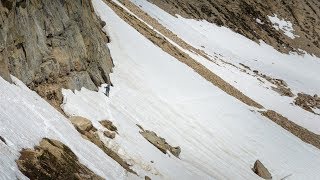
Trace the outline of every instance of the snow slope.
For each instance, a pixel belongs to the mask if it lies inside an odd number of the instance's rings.
[[[62,107],[67,115],[78,115],[90,118],[98,128],[98,121],[109,118],[118,127],[119,133],[115,140],[105,140],[106,144],[115,150],[123,157],[134,164],[133,168],[141,177],[145,173],[153,179],[258,179],[251,169],[255,160],[260,159],[268,167],[275,180],[288,176],[288,179],[320,179],[318,168],[320,161],[320,154],[319,150],[305,143],[239,101],[208,82],[188,67],[166,53],[152,43],[123,21],[101,0],[93,0],[93,4],[96,11],[107,24],[105,28],[111,38],[111,43],[108,44],[115,64],[114,72],[111,77],[114,86],[111,90],[109,99],[103,93],[103,88],[98,92],[94,92],[84,89],[77,91],[64,90],[64,103]],[[154,131],[174,146],[180,146],[182,150],[179,160],[173,156],[162,154],[139,134],[136,124],[140,125],[146,129]]]
[[[241,35],[236,33],[225,27],[218,27],[217,25],[209,23],[205,21],[199,21],[191,19],[186,19],[178,15],[176,17],[172,16],[156,6],[144,0],[132,0],[132,2],[139,6],[143,10],[188,43],[196,48],[204,50],[217,64],[211,62],[189,51],[189,55],[238,89],[246,95],[263,105],[267,109],[271,109],[276,111],[299,125],[304,127],[317,134],[320,134],[320,116],[316,115],[304,110],[297,106],[293,105],[293,98],[282,96],[270,89],[273,85],[266,81],[262,83],[257,78],[218,60],[221,59],[234,65],[240,67],[239,63],[245,64],[253,70],[257,70],[266,75],[284,80],[295,94],[302,92],[310,94],[320,94],[320,78],[319,74],[320,64],[320,59],[309,54],[299,55],[295,53],[283,54],[261,41],[260,45],[252,41]]]
[[[52,107],[44,100],[34,92],[30,90],[20,81],[13,77],[12,77],[17,85],[11,84],[4,80],[0,76],[0,135],[6,140],[7,145],[0,141],[0,179],[27,179],[19,170],[15,162],[20,156],[19,151],[23,148],[32,148],[40,142],[42,138],[46,137],[60,141],[66,145],[76,154],[79,159],[79,161],[97,174],[108,179],[122,179],[127,177],[125,170],[96,146],[88,141],[83,139],[68,120]]]

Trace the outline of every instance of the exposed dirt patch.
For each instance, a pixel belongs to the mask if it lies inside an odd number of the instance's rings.
[[[262,115],[270,119],[285,129],[293,134],[299,138],[303,141],[307,143],[311,144],[319,149],[320,149],[320,135],[318,135],[290,121],[285,117],[274,111],[270,110],[266,111],[261,112]]]
[[[23,149],[19,158],[16,162],[20,171],[26,176],[31,179],[90,179],[99,180],[103,178],[95,174],[85,166],[79,162],[77,157],[67,146],[60,142],[55,140],[45,138],[33,149]]]
[[[200,20],[204,19],[209,22],[214,23],[220,26],[224,26],[228,27],[234,31],[247,37],[248,38],[257,42],[261,39],[268,44],[272,46],[279,51],[287,53],[290,51],[299,51],[299,49],[305,50],[306,52],[320,56],[320,35],[319,31],[320,19],[320,1],[316,0],[269,1],[255,0],[236,0],[232,1],[228,0],[165,0],[147,0],[174,16],[178,14],[186,18],[198,19]],[[267,16],[273,16],[275,13],[278,17],[283,18],[293,24],[294,34],[299,36],[298,38],[292,39],[286,36],[283,31],[278,31],[269,20]],[[259,18],[260,23],[256,22]]]
[[[319,96],[315,94],[314,96],[309,95],[304,93],[298,93],[298,95],[295,99],[295,101],[294,103],[307,111],[311,112],[318,115],[320,114],[315,113],[313,109],[320,109],[320,97],[317,97]]]
[[[155,132],[147,130],[144,130],[139,124],[138,126],[141,130],[139,133],[147,140],[157,148],[163,153],[166,154],[167,152],[168,151],[172,153],[172,154],[178,158],[179,158],[179,154],[181,153],[181,149],[179,146],[175,147],[172,146],[168,144],[164,138],[158,136]]]
[[[272,177],[270,173],[266,167],[258,160],[254,163],[254,166],[252,170],[253,170],[253,172],[262,178],[267,179],[272,179]]]
[[[110,157],[113,159],[120,165],[129,172],[134,174],[137,175],[137,173],[131,169],[130,165],[115,152],[113,150],[106,146],[104,144],[97,133],[97,129],[93,127],[91,121],[85,118],[77,116],[78,117],[71,117],[70,120],[75,127],[78,131],[78,132],[82,134],[82,137],[90,141],[100,148],[102,150]]]

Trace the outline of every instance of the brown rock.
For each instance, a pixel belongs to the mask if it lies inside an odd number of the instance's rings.
[[[77,116],[72,116],[74,117],[70,117],[69,119],[71,122],[78,130],[79,131],[83,134],[83,132],[87,131],[87,132],[91,130],[92,128],[93,130],[93,126],[91,122],[91,121],[83,117]]]
[[[40,144],[33,149],[23,149],[19,158],[16,162],[20,171],[26,176],[31,179],[90,179],[99,180],[104,179],[99,176],[95,174],[89,169],[85,166],[79,162],[77,157],[67,146],[60,142],[55,140],[44,138],[40,143]]]
[[[254,163],[254,166],[252,170],[255,172],[253,173],[255,173],[262,178],[267,179],[272,179],[272,177],[270,173],[266,167],[258,160]]]
[[[143,130],[144,129],[140,126],[140,129],[142,129],[140,132],[141,135],[152,144],[157,148],[163,153],[166,154],[168,150],[169,151],[175,156],[179,158],[179,156],[181,152],[181,148],[179,146],[175,147],[173,147],[167,143],[165,139],[161,137],[158,136],[155,132],[146,130]]]
[[[100,121],[100,124],[106,128],[111,131],[113,131],[117,132],[117,127],[114,125],[113,124],[111,121],[107,120],[104,120]]]
[[[106,131],[104,131],[104,135],[109,138],[114,139],[116,135],[114,132]]]

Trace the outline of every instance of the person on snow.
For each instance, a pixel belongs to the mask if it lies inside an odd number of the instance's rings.
[[[109,83],[106,87],[105,85],[106,92],[105,90],[105,94],[108,98],[109,97],[110,85]]]

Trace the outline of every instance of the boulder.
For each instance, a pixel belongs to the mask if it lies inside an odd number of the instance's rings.
[[[23,149],[19,158],[16,162],[20,171],[27,177],[31,179],[90,179],[99,180],[103,179],[103,178],[95,174],[89,169],[85,166],[79,162],[77,157],[71,150],[71,149],[64,144],[56,140],[44,138],[34,149]]]
[[[111,131],[113,131],[117,132],[117,127],[114,125],[113,124],[111,121],[107,120],[104,120],[100,121],[100,124],[106,128]]]
[[[85,132],[87,132],[93,129],[93,125],[92,125],[91,121],[83,117],[77,116],[72,116],[74,117],[70,117],[69,119],[71,122],[77,129],[79,131],[83,134]]]
[[[266,167],[258,160],[256,160],[255,164],[254,162],[253,172],[262,178],[267,179],[272,179],[272,177],[270,173]]]
[[[109,138],[112,139],[114,139],[116,135],[114,132],[108,131],[104,131],[104,135]]]

